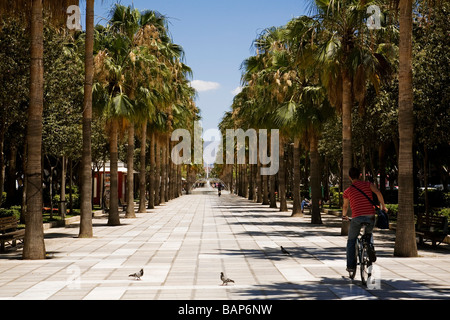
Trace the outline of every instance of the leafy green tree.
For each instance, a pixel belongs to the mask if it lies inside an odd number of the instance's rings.
[[[12,135],[16,138],[20,136],[20,132],[25,132],[26,116],[29,103],[29,81],[30,49],[30,42],[29,33],[19,18],[13,16],[7,17],[3,16],[0,21],[0,62],[0,130],[0,195],[4,190],[5,172],[4,168],[5,158],[5,141],[12,140],[7,139],[9,131],[12,125],[17,129]]]

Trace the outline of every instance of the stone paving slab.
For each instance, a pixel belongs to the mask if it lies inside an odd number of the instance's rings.
[[[420,247],[418,258],[393,258],[394,234],[391,230],[376,230],[374,239],[378,257],[374,271],[376,278],[371,289],[362,287],[358,277],[351,282],[345,269],[345,253],[346,237],[340,236],[340,217],[323,214],[323,225],[310,225],[310,216],[290,217],[290,212],[281,212],[224,192],[220,198],[215,192],[199,190],[190,195],[184,195],[145,213],[139,213],[135,219],[121,219],[121,226],[106,226],[107,216],[95,216],[94,221],[94,239],[77,239],[78,226],[47,229],[44,235],[48,259],[36,261],[21,260],[21,249],[0,255],[0,299],[47,300],[248,300],[253,299],[338,300],[364,299],[371,300],[446,299],[450,299],[450,246],[442,243],[436,250],[428,246]],[[219,276],[222,271],[236,282],[222,287]],[[145,273],[140,281],[127,276],[143,268]],[[288,256],[281,253],[280,246],[285,247],[292,255]]]

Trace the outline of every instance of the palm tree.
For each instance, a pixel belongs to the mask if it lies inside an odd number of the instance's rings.
[[[78,0],[47,1],[39,0],[28,1],[20,0],[5,0],[0,2],[0,15],[5,13],[24,18],[29,23],[31,38],[30,95],[30,105],[28,111],[28,123],[26,141],[27,165],[25,171],[26,200],[25,231],[24,246],[22,255],[24,259],[45,259],[45,248],[42,218],[42,163],[42,123],[44,87],[44,80],[43,57],[44,53],[43,42],[43,31],[44,27],[43,14],[44,9],[51,13],[49,21],[52,25],[59,26],[64,25],[67,19],[66,10],[69,5],[78,5]]]
[[[28,111],[27,142],[27,165],[26,169],[27,187],[27,197],[26,204],[27,208],[25,234],[23,252],[23,259],[45,259],[46,252],[45,248],[43,227],[42,212],[43,199],[42,196],[42,174],[41,170],[42,134],[43,94],[44,86],[43,53],[44,55],[43,40],[43,5],[42,0],[33,0],[31,6],[31,54],[30,95],[30,105]]]
[[[146,213],[146,204],[145,206],[146,198],[146,156],[147,134],[147,130],[148,120],[146,119],[141,123],[140,134],[140,140],[141,144],[140,151],[140,163],[139,186],[139,196],[140,194],[138,213]]]
[[[97,54],[95,58],[95,73],[97,82],[94,86],[94,96],[95,106],[104,113],[107,118],[110,149],[110,171],[111,176],[110,193],[110,208],[108,221],[108,225],[116,225],[120,224],[118,209],[118,174],[117,169],[118,153],[117,148],[119,129],[123,129],[127,124],[126,119],[133,114],[133,103],[127,94],[129,79],[133,76],[129,74],[132,69],[133,61],[133,57],[130,45],[130,40],[111,26],[109,26],[105,29],[100,28],[99,33],[99,45],[104,47]]]
[[[315,37],[321,40],[317,47],[312,47],[311,57],[315,57],[310,63],[316,64],[321,62],[323,71],[321,78],[322,83],[327,89],[330,101],[336,108],[342,112],[342,121],[343,177],[347,176],[349,170],[352,165],[352,109],[354,102],[353,95],[362,106],[364,101],[367,79],[378,89],[381,82],[389,72],[387,58],[376,50],[379,44],[369,40],[367,27],[364,21],[367,15],[367,8],[373,4],[380,4],[376,1],[314,0],[317,18],[313,18],[309,21],[315,26],[306,30],[311,38]],[[350,183],[348,179],[344,179],[344,188],[348,187]]]
[[[86,5],[86,29],[85,52],[85,81],[84,90],[83,113],[83,146],[82,153],[81,192],[80,223],[79,238],[90,238],[93,236],[92,219],[92,189],[91,146],[92,124],[92,93],[94,73],[93,46],[94,48],[94,0],[87,0]]]
[[[413,104],[412,69],[412,0],[399,0],[400,41],[399,46],[399,111],[398,119],[399,133],[399,158],[398,162],[399,168],[398,178],[399,188],[399,192],[398,197],[399,205],[394,255],[399,256],[413,257],[417,256],[417,247],[415,233],[414,210],[414,192],[413,169],[413,146],[414,135],[413,131],[414,127]]]

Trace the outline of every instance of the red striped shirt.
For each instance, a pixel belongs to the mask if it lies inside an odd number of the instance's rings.
[[[374,215],[375,211],[373,206],[365,196],[359,191],[355,188],[351,186],[345,190],[343,194],[343,198],[349,199],[353,218],[358,216],[367,215]],[[366,194],[369,198],[373,200],[372,193],[370,186],[370,182],[362,181],[357,180],[352,184],[354,185]]]

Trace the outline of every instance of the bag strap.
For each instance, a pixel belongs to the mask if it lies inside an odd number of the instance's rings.
[[[366,193],[365,193],[360,189],[359,188],[352,184],[351,187],[354,187],[356,189],[365,196],[374,207],[377,207],[377,205],[368,197]]]

